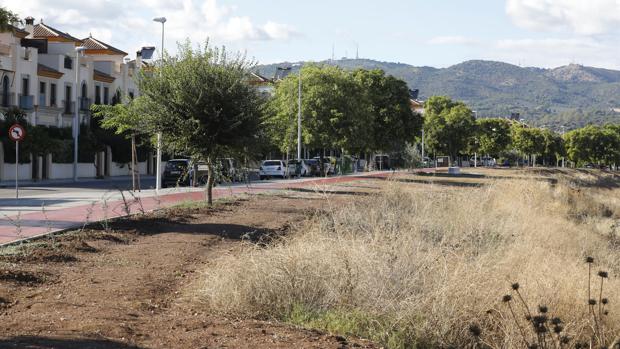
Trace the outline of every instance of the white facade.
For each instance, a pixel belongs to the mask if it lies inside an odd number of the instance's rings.
[[[33,18],[27,18],[25,28],[12,31],[0,33],[0,118],[2,111],[12,107],[18,107],[26,112],[29,122],[34,125],[40,125],[62,127],[72,127],[77,108],[80,124],[90,123],[90,106],[95,103],[102,104],[111,104],[121,102],[119,97],[126,96],[132,97],[138,95],[137,87],[133,79],[136,74],[136,61],[125,62],[126,53],[100,41],[95,38],[78,39],[51,27],[41,22],[35,25]],[[50,170],[46,173],[47,178],[72,178],[73,173],[64,168],[65,164],[50,164]],[[14,164],[5,164],[0,155],[0,181],[10,180]],[[98,174],[88,166],[83,166],[78,176],[93,177]],[[78,66],[76,47],[82,46],[86,49],[80,54]],[[126,174],[127,171],[110,169],[110,175],[119,174]],[[20,177],[28,177],[32,172],[20,172]],[[23,165],[25,169],[33,164]],[[76,75],[80,76],[77,84]],[[138,60],[138,66],[142,63]]]

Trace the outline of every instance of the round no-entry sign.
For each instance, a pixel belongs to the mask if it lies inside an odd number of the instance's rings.
[[[24,139],[25,135],[25,131],[24,127],[18,124],[13,124],[9,129],[9,138],[14,141],[20,141]]]

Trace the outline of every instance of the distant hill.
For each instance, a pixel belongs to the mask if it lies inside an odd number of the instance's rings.
[[[482,117],[508,116],[513,112],[521,113],[521,117],[532,123],[559,129],[560,125],[565,125],[568,129],[582,126],[586,124],[602,124],[608,122],[620,123],[620,71],[583,66],[573,64],[552,69],[525,67],[499,62],[477,60],[467,61],[447,68],[417,67],[401,63],[383,62],[365,59],[343,59],[343,60],[319,62],[323,64],[333,64],[346,69],[383,69],[386,73],[404,79],[411,88],[420,89],[420,97],[424,99],[434,95],[447,95],[455,99],[464,101]],[[263,65],[258,67],[259,72],[268,77],[273,76],[278,66],[292,65],[286,62],[279,64]]]

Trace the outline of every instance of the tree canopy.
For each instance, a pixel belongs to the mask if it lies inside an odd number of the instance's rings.
[[[604,164],[611,165],[620,163],[620,125],[595,126],[590,125],[583,128],[570,131],[564,135],[566,146],[566,151],[569,159],[579,165],[587,163]]]
[[[412,143],[419,134],[422,126],[422,119],[421,115],[414,113],[411,108],[409,90],[406,82],[392,76],[387,75],[381,70],[367,70],[359,69],[352,72],[355,82],[361,86],[366,98],[369,102],[372,121],[371,130],[373,135],[370,150],[379,151],[404,150],[406,143]]]
[[[477,126],[477,139],[479,147],[478,151],[484,154],[497,157],[502,153],[508,150],[512,142],[511,133],[511,125],[508,120],[501,118],[484,118],[476,120]]]
[[[178,56],[165,59],[154,71],[142,74],[138,82],[145,109],[149,111],[151,122],[145,126],[150,133],[162,132],[162,138],[165,149],[174,154],[182,154],[207,163],[209,170],[207,188],[209,204],[212,202],[212,189],[214,178],[214,163],[217,158],[248,151],[256,141],[262,119],[263,107],[263,99],[257,90],[247,82],[254,63],[241,54],[231,54],[223,48],[214,48],[207,43],[192,49],[191,42],[179,46]]]
[[[352,152],[368,149],[372,146],[370,142],[372,130],[367,126],[371,123],[370,104],[361,86],[354,81],[350,74],[341,69],[331,66],[308,65],[302,68],[300,72],[302,83],[302,134],[303,144],[310,148],[318,149],[322,148],[341,149]],[[275,94],[269,103],[269,116],[268,123],[273,142],[283,151],[293,148],[296,143],[298,103],[298,83],[299,75],[289,75],[276,86]]]
[[[421,124],[421,116],[413,113],[410,106],[409,91],[406,83],[379,70],[357,70],[350,72],[333,66],[323,65],[309,65],[302,68],[300,72],[302,83],[302,136],[304,145],[310,148],[319,149],[323,148],[344,150],[353,153],[358,152],[403,150],[407,142],[412,142],[419,132]],[[298,89],[299,75],[291,75],[277,83],[274,97],[269,102],[269,117],[267,121],[272,141],[283,152],[294,148],[296,144],[298,101]]]
[[[471,110],[463,102],[454,102],[450,98],[443,96],[434,96],[427,100],[425,106],[425,116],[424,127],[426,135],[426,142],[429,148],[435,151],[439,154],[444,154],[449,155],[452,162],[465,149],[474,135],[476,130],[476,121]]]
[[[22,22],[18,16],[14,13],[7,9],[3,7],[0,7],[0,32],[4,32],[8,31],[13,30],[13,27]]]

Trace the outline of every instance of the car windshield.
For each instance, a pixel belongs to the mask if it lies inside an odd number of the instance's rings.
[[[168,161],[166,165],[166,170],[185,170],[187,167],[187,162],[185,161]]]
[[[299,161],[295,160],[291,160],[287,163],[290,165],[296,165],[300,163]]]
[[[279,166],[281,165],[280,161],[265,161],[264,163],[263,161],[263,166]]]
[[[311,165],[315,165],[319,162],[317,160],[311,159],[310,160],[306,160],[307,163]]]

